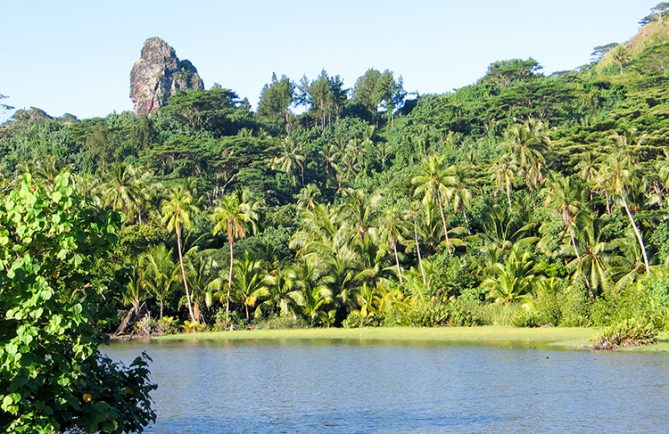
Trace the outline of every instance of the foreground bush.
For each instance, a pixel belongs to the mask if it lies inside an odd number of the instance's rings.
[[[101,355],[97,347],[106,340],[96,329],[94,306],[102,304],[101,291],[107,284],[102,268],[116,238],[116,231],[120,224],[119,214],[103,213],[85,204],[75,193],[71,177],[66,174],[57,176],[52,187],[45,188],[35,183],[28,174],[14,190],[0,201],[0,332],[0,433],[103,432],[108,433],[141,432],[146,425],[155,420],[155,412],[151,409],[149,393],[157,387],[149,382],[146,355],[139,357],[127,368]]]

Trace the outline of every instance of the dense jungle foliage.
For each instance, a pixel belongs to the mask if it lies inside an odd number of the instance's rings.
[[[298,82],[275,74],[263,89],[256,111],[233,91],[220,87],[178,93],[155,115],[140,118],[129,112],[81,121],[70,115],[53,119],[37,109],[19,111],[0,128],[0,186],[5,193],[28,172],[49,191],[59,173],[70,172],[78,195],[99,210],[115,210],[124,216],[118,242],[99,268],[111,280],[100,293],[96,315],[97,328],[115,334],[138,334],[254,327],[513,324],[519,326],[602,326],[633,319],[660,329],[669,327],[669,77],[669,25],[661,9],[644,19],[644,34],[624,45],[596,46],[593,63],[577,70],[545,75],[535,59],[495,61],[477,82],[444,95],[409,95],[395,72],[370,69],[351,86],[327,72]]]

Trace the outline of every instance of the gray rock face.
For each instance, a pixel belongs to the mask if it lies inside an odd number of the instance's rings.
[[[195,67],[187,60],[179,60],[173,48],[160,38],[153,37],[146,40],[141,51],[141,59],[133,65],[130,76],[130,97],[133,102],[135,115],[148,115],[157,111],[165,104],[169,96],[180,90],[195,89],[204,89],[204,84]]]

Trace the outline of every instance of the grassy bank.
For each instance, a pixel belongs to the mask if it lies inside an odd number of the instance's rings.
[[[395,327],[391,328],[382,327],[374,328],[345,329],[335,328],[265,330],[244,330],[171,335],[155,338],[160,341],[185,340],[190,341],[276,341],[287,342],[313,339],[322,341],[326,340],[344,342],[398,342],[471,344],[528,347],[546,347],[569,349],[582,349],[590,345],[599,331],[594,328],[520,328],[496,326],[478,327],[412,328]],[[669,332],[663,332],[658,338],[658,344],[625,349],[625,351],[669,351]]]
[[[338,341],[403,342],[419,342],[463,343],[529,346],[553,346],[579,348],[586,346],[597,333],[597,329],[587,328],[520,328],[493,326],[479,327],[417,328],[394,327],[390,328],[381,327],[375,328],[343,329],[335,328],[267,330],[245,330],[171,335],[157,338],[162,341],[177,340],[204,340],[227,341],[254,340],[272,340],[283,341],[313,339]]]

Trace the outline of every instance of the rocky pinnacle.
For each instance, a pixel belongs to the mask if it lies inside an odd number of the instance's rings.
[[[146,40],[141,51],[141,59],[133,65],[130,76],[130,97],[133,102],[135,114],[139,116],[154,113],[167,102],[168,97],[179,90],[196,89],[204,89],[204,84],[195,67],[187,60],[179,60],[173,48],[160,38],[153,37]]]

